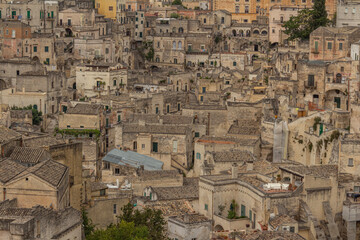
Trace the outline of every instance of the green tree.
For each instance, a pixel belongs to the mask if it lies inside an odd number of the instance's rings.
[[[160,210],[154,210],[149,208],[145,208],[145,209],[141,211],[138,210],[134,210],[134,206],[129,203],[122,208],[122,214],[118,216],[121,221],[132,222],[135,224],[135,227],[146,226],[149,232],[150,239],[159,240],[166,239],[165,234],[165,228],[164,230],[165,221]]]
[[[181,16],[179,14],[175,13],[171,13],[170,18],[178,18]]]
[[[87,239],[94,231],[95,227],[95,226],[92,222],[92,221],[88,216],[88,215],[87,211],[83,208],[82,209],[82,216],[84,232]]]
[[[174,0],[172,3],[172,5],[182,5],[182,1],[180,0]]]
[[[146,226],[138,226],[137,228],[133,222],[131,222],[122,221],[118,224],[109,226],[106,230],[98,230],[94,231],[92,235],[86,236],[86,240],[147,240],[151,239],[147,228]]]
[[[293,40],[298,39],[303,40],[308,39],[312,31],[313,31],[319,27],[328,25],[329,21],[327,17],[327,14],[325,6],[325,0],[315,0],[313,9],[304,9],[298,12],[298,15],[290,18],[290,20],[285,22],[283,26],[285,28],[284,32],[289,36],[288,40]]]
[[[31,105],[30,105],[26,107],[19,107],[15,106],[11,107],[11,110],[32,110],[32,123],[35,125],[40,125],[40,123],[43,119],[42,118],[42,112],[37,110],[38,109],[36,109]]]

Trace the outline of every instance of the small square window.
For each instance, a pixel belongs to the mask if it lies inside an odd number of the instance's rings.
[[[113,6],[109,6],[109,11],[113,11]]]
[[[101,189],[100,192],[100,196],[105,196],[105,189]]]
[[[120,175],[120,169],[119,168],[115,168],[115,175]]]
[[[142,149],[145,149],[145,144],[142,144]]]
[[[205,204],[204,208],[207,212],[208,208],[208,204]]]
[[[47,46],[46,45],[44,51],[47,52],[49,52],[49,47]]]

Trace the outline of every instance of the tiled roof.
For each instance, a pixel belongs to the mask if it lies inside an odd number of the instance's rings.
[[[188,127],[183,126],[179,126],[175,127],[167,125],[146,125],[144,126],[136,124],[124,124],[123,131],[125,133],[148,133],[161,134],[165,133],[166,134],[177,134],[184,135],[188,132]]]
[[[164,163],[160,161],[151,157],[131,151],[124,151],[116,149],[112,149],[103,159],[105,161],[110,162],[115,164],[137,168],[143,165],[145,170],[161,170]]]
[[[165,178],[163,179],[170,178],[175,178],[179,176],[179,172],[175,170],[157,170],[155,171],[138,171],[138,176],[136,176],[136,179],[143,181],[149,180],[160,179]]]
[[[6,143],[7,142],[11,140],[17,139],[21,139],[21,134],[20,134],[15,131],[0,125],[0,144]]]
[[[336,165],[321,165],[307,166],[299,165],[297,166],[292,166],[280,167],[280,169],[291,172],[300,176],[311,175],[318,177],[324,177],[326,178],[332,176],[337,176],[338,172],[338,166]]]
[[[253,164],[253,170],[250,172],[260,173],[264,175],[269,175],[278,172],[279,168],[273,165],[269,162],[265,160],[261,161],[254,161]],[[238,171],[239,169],[239,173],[249,173],[247,164],[251,164],[249,163],[239,166]]]
[[[75,106],[76,107],[70,108],[68,109],[67,114],[76,114],[93,115],[98,115],[102,107],[101,105],[93,104],[82,104],[80,103]]]
[[[46,136],[39,136],[41,137],[36,137],[24,139],[24,146],[27,147],[46,147],[61,144],[65,144],[65,141],[62,139],[58,139],[54,137]]]
[[[209,144],[234,144],[248,146],[252,146],[256,144],[259,140],[259,138],[244,138],[226,137],[219,137],[203,136],[197,140],[198,143]]]
[[[289,216],[287,215],[277,215],[276,217],[270,218],[269,223],[274,229],[276,229],[281,226],[285,224],[291,223],[292,224],[297,223],[297,221]]]
[[[91,189],[91,191],[96,191],[106,189],[108,188],[106,184],[101,182],[92,182],[90,183]]]
[[[252,153],[248,151],[222,151],[220,152],[213,152],[214,161],[217,162],[243,162],[254,161],[255,159]]]
[[[16,161],[22,163],[37,163],[41,160],[42,156],[46,154],[46,153],[43,149],[39,148],[34,148],[20,147],[16,147],[10,156],[11,160]]]
[[[199,214],[185,214],[183,215],[175,216],[168,218],[174,221],[176,221],[182,223],[189,224],[200,223],[207,222],[211,222],[211,220],[203,215]]]
[[[0,181],[4,183],[8,182],[10,180],[14,177],[16,176],[27,169],[26,167],[9,159],[4,159],[6,160],[0,161]]]
[[[298,234],[286,231],[255,231],[255,232],[238,234],[234,234],[237,235],[243,240],[291,240],[306,240]]]
[[[199,179],[197,178],[184,178],[184,185],[179,187],[152,187],[153,191],[157,194],[158,200],[174,200],[189,199],[187,200],[193,199],[197,199],[199,196],[199,187],[198,183]]]
[[[163,214],[164,217],[175,216],[176,216],[187,213],[189,214],[191,213],[195,213],[194,209],[192,208],[190,203],[186,200],[170,200],[172,201],[156,202],[151,202],[151,201],[146,203],[146,207],[148,207],[155,210],[160,210]]]
[[[31,167],[35,169],[31,172],[35,175],[41,178],[49,183],[54,186],[58,186],[68,168],[64,165],[52,160],[49,160],[38,164],[33,167]]]
[[[259,123],[255,121],[252,122],[248,121],[244,121],[236,124],[231,125],[228,131],[228,134],[232,134],[247,135],[259,135],[260,133],[260,123]]]

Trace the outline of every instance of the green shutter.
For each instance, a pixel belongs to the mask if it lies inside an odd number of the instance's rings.
[[[30,19],[31,17],[31,13],[29,9],[27,12],[27,18]]]
[[[51,18],[54,18],[54,13],[55,12],[51,11]]]
[[[42,19],[42,11],[40,11],[40,19]]]
[[[241,216],[246,216],[246,207],[243,205],[241,205]]]
[[[315,52],[318,52],[318,41],[315,41]]]
[[[16,15],[16,11],[12,11],[12,16],[13,20]]]
[[[0,19],[2,17],[1,13],[1,9],[0,12]]]

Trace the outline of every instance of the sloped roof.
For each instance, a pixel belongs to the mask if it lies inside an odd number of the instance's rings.
[[[11,140],[17,139],[21,139],[22,135],[13,130],[10,129],[3,126],[0,126],[0,144],[7,142]]]
[[[48,160],[48,161],[43,162],[36,165],[31,169],[32,173],[37,176],[54,186],[58,186],[68,168],[64,165],[52,160]]]
[[[199,179],[197,178],[184,178],[184,184],[183,186],[175,187],[152,187],[152,190],[157,194],[158,200],[168,200],[195,199],[199,198]]]
[[[143,165],[145,170],[161,170],[164,163],[160,161],[148,156],[144,155],[131,151],[124,151],[116,149],[112,149],[103,159],[103,160],[109,162],[120,165],[127,166],[131,166],[137,168]]]
[[[16,176],[27,169],[26,167],[9,159],[4,159],[6,160],[0,161],[0,181],[4,183],[10,180],[14,177]]]
[[[275,229],[276,229],[282,225],[285,224],[290,224],[288,223],[294,224],[292,223],[297,223],[297,221],[289,216],[287,215],[278,215],[269,220],[269,224]]]
[[[10,156],[11,160],[23,163],[38,163],[41,159],[42,156],[47,153],[42,149],[38,148],[19,147],[16,147]]]
[[[254,161],[255,159],[254,155],[251,152],[247,151],[222,151],[218,152],[213,152],[214,161],[217,162],[241,162]]]
[[[75,106],[76,107],[70,108],[68,109],[67,114],[76,114],[93,115],[98,115],[100,111],[101,107],[101,105],[93,104],[82,104],[80,103]]]

